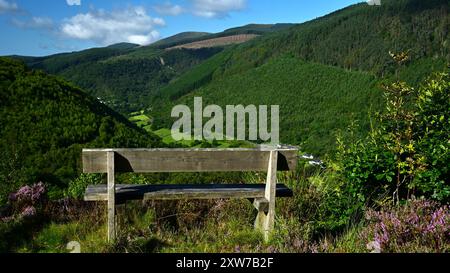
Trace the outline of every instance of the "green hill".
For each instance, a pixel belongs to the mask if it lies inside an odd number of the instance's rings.
[[[207,102],[223,104],[236,98],[252,104],[266,104],[276,90],[283,90],[282,95],[290,100],[275,97],[292,117],[304,115],[302,106],[310,104],[309,100],[314,101],[314,110],[308,111],[308,118],[291,119],[283,125],[282,140],[294,144],[303,144],[310,152],[321,153],[331,150],[335,131],[346,127],[355,119],[361,120],[361,134],[367,130],[369,104],[375,112],[379,107],[381,93],[375,86],[383,79],[403,78],[414,85],[434,71],[442,70],[450,61],[449,40],[449,2],[445,0],[385,0],[379,8],[362,3],[354,5],[302,24],[250,25],[230,29],[217,34],[193,33],[184,33],[167,38],[159,44],[143,47],[135,47],[128,44],[40,58],[22,58],[30,65],[61,76],[77,84],[123,114],[146,109],[147,114],[154,117],[154,128],[171,127],[169,107],[182,102],[186,95],[189,99],[195,94],[201,94]],[[255,33],[264,35],[241,45],[199,50],[163,50],[169,46],[195,41],[244,33]],[[388,52],[408,51],[411,59],[400,68],[396,67]],[[337,94],[351,94],[356,101],[364,103],[347,106],[348,101]],[[350,108],[338,123],[334,117],[335,111]],[[345,85],[328,81],[326,75],[333,79],[347,79]],[[218,86],[228,91],[216,96]],[[314,90],[319,98],[315,99],[310,90]],[[262,70],[272,74],[257,74]],[[259,86],[257,96],[253,86]],[[326,121],[322,113],[329,115]],[[286,67],[279,64],[286,61]]]
[[[309,22],[292,27],[285,31],[277,32],[241,46],[229,61],[236,69],[229,69],[230,73],[237,72],[245,68],[255,67],[263,63],[268,59],[285,53],[289,53],[303,60],[341,67],[347,69],[367,71],[383,76],[393,72],[392,61],[388,52],[409,51],[412,61],[428,58],[436,60],[450,60],[449,15],[449,2],[445,0],[384,0],[382,6],[378,7],[370,6],[365,3],[354,5]]]
[[[376,77],[366,73],[346,71],[339,68],[317,64],[308,63],[292,57],[287,56],[274,59],[256,69],[248,70],[242,73],[214,80],[208,84],[168,104],[153,116],[159,117],[163,128],[171,125],[170,112],[173,105],[178,104],[188,105],[193,109],[194,96],[202,96],[204,105],[217,104],[225,109],[225,105],[252,105],[280,105],[280,120],[281,142],[301,144],[303,149],[319,154],[327,152],[333,146],[337,130],[346,128],[352,120],[361,120],[361,130],[365,131],[369,130],[368,115],[369,110],[378,110],[382,102],[381,92],[378,88]]]
[[[95,48],[76,52],[59,54],[43,57],[11,56],[23,61],[32,68],[41,69],[49,73],[59,75],[84,89],[92,95],[99,98],[115,110],[125,114],[146,109],[148,100],[164,86],[193,67],[221,51],[224,48],[182,49],[167,51],[163,49],[173,46],[186,43],[239,34],[264,34],[288,28],[291,24],[261,25],[254,24],[237,28],[214,34],[199,32],[185,32],[161,40],[149,46],[140,46],[128,43],[121,43],[102,48]]]
[[[230,34],[234,35],[239,34],[257,34],[261,35],[267,33],[283,30],[287,29],[291,27],[295,26],[295,24],[285,23],[280,23],[276,24],[249,24],[244,26],[232,28],[226,30],[220,35]]]
[[[32,68],[41,69],[49,73],[59,75],[86,90],[93,96],[98,97],[109,106],[118,111],[125,114],[143,109],[147,106],[143,103],[163,85],[193,66],[208,58],[222,49],[179,50],[167,51],[157,49],[153,47],[133,47],[128,44],[120,44],[104,48],[91,49],[72,53],[55,55],[41,58],[19,57]]]
[[[125,43],[119,43],[108,46],[107,48],[114,49],[123,49],[121,50],[133,49],[140,46],[141,45],[136,44],[128,43],[123,42]]]
[[[393,79],[398,76],[415,85],[433,71],[442,71],[450,60],[448,28],[448,1],[437,0],[427,1],[404,0],[402,1],[383,1],[382,7],[375,7],[364,4],[357,4],[312,21],[270,34],[224,51],[192,69],[163,88],[151,102],[156,127],[166,127],[171,125],[170,106],[191,101],[194,95],[202,96],[206,102],[222,105],[230,104],[281,104],[281,141],[293,144],[301,144],[304,149],[311,153],[323,154],[332,150],[336,131],[344,129],[357,119],[361,125],[358,131],[362,134],[367,131],[369,124],[369,111],[379,111],[382,100],[378,86],[382,78]],[[389,54],[389,52],[409,51],[411,60],[399,69],[394,64]]]
[[[143,131],[134,125],[125,118],[86,94],[80,89],[56,77],[47,75],[43,72],[29,69],[19,62],[8,58],[0,58],[0,150],[0,203],[4,202],[9,192],[17,189],[19,185],[34,183],[41,180],[51,185],[54,194],[67,187],[67,183],[79,174],[81,167],[80,161],[81,149],[85,147],[153,147],[161,145],[160,139]]]

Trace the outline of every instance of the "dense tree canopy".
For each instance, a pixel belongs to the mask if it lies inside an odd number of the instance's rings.
[[[74,86],[56,77],[47,75],[40,71],[29,70],[20,62],[5,58],[0,58],[0,147],[2,151],[0,161],[0,202],[4,200],[9,191],[16,189],[18,185],[44,180],[52,183],[53,187],[64,188],[68,181],[77,175],[81,167],[80,161],[81,149],[85,147],[153,147],[161,145],[158,137],[151,135],[136,127],[120,115]]]

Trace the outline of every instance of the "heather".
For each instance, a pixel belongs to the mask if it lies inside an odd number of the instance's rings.
[[[117,241],[112,244],[106,243],[106,227],[105,206],[100,203],[87,203],[69,198],[53,201],[44,198],[37,209],[38,213],[28,216],[18,211],[11,215],[3,215],[0,224],[1,252],[36,252],[65,253],[70,251],[66,245],[72,241],[80,242],[82,252],[95,253],[101,252],[138,253],[156,252],[161,253],[185,252],[254,253],[292,253],[391,252],[395,253],[430,252],[450,252],[450,213],[447,206],[434,201],[421,200],[411,200],[395,206],[386,206],[381,209],[367,208],[362,219],[350,223],[342,219],[338,210],[350,207],[351,199],[342,199],[338,189],[339,185],[328,171],[313,169],[306,167],[295,174],[279,176],[283,183],[287,183],[294,189],[295,198],[282,199],[278,202],[276,228],[270,241],[265,243],[261,234],[253,230],[254,210],[250,202],[243,200],[178,201],[165,201],[145,203],[131,202],[119,207],[119,222],[120,230]],[[259,180],[258,175],[250,175],[248,179]]]
[[[84,253],[176,253],[180,252],[255,253],[450,253],[450,94],[448,22],[448,1],[385,0],[380,8],[361,3],[326,16],[279,32],[271,31],[247,43],[226,48],[163,50],[166,46],[183,44],[186,40],[169,39],[154,46],[140,47],[125,44],[39,58],[21,57],[30,67],[9,58],[0,58],[0,253],[68,253],[76,242]],[[218,142],[175,142],[170,135],[170,110],[174,104],[189,104],[194,96],[203,96],[204,102],[210,104],[281,105],[281,141],[300,147],[298,167],[294,172],[277,174],[279,181],[294,191],[293,198],[277,198],[275,228],[268,243],[253,227],[256,211],[249,200],[223,200],[130,202],[118,205],[118,232],[116,242],[107,243],[105,202],[83,202],[86,186],[106,182],[106,174],[82,174],[81,148],[215,147],[223,144]],[[116,174],[117,184],[254,183],[262,183],[266,178],[266,173],[190,173],[158,174],[147,175]],[[254,143],[234,142],[220,147],[240,147]],[[42,69],[60,76],[52,76],[34,69]]]
[[[424,200],[412,200],[403,206],[390,209],[387,208],[380,211],[370,210],[366,212],[366,218],[368,225],[363,232],[363,237],[372,240],[372,245],[381,252],[401,252],[410,249],[420,252],[450,252],[450,211],[448,205],[442,206],[435,202]]]

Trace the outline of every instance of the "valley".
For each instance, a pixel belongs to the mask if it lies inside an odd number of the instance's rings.
[[[0,252],[65,252],[68,241],[75,240],[83,246],[83,252],[171,253],[188,252],[249,253],[370,252],[443,252],[450,252],[450,167],[450,79],[450,6],[448,0],[383,0],[381,7],[358,3],[302,23],[248,24],[213,33],[200,29],[179,33],[146,45],[124,42],[77,51],[39,57],[15,55],[0,57],[0,223]],[[83,198],[87,185],[105,184],[106,174],[84,174],[80,152],[85,148],[251,148],[266,142],[259,140],[180,140],[183,134],[172,135],[171,129],[176,119],[170,113],[179,104],[193,110],[195,98],[201,98],[203,106],[214,105],[222,109],[234,105],[279,106],[280,144],[300,147],[296,171],[275,174],[278,181],[293,190],[293,197],[277,201],[275,229],[268,243],[253,228],[254,206],[246,200],[229,200],[130,202],[118,209],[122,211],[119,221],[124,227],[114,243],[105,243],[105,203],[84,203]],[[257,184],[266,179],[266,173],[247,172],[209,173],[187,173],[117,174],[117,183],[147,185],[170,184]],[[202,116],[196,120],[204,124],[210,116]],[[242,131],[249,132],[248,123]]]

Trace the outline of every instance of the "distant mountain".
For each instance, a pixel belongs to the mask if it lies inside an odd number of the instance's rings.
[[[252,34],[238,34],[222,37],[213,38],[199,41],[182,44],[175,46],[167,48],[164,50],[185,49],[199,49],[203,48],[222,47],[244,43],[256,38],[260,35]]]
[[[225,34],[261,34],[259,35],[266,33],[274,32],[287,29],[292,27],[296,25],[297,24],[283,23],[280,23],[276,24],[249,24],[244,26],[232,28],[228,29],[223,32]]]
[[[382,76],[394,72],[389,52],[409,51],[412,61],[428,58],[446,61],[450,60],[449,15],[449,0],[385,0],[381,6],[370,6],[365,3],[353,5],[325,16],[264,37],[250,42],[241,47],[230,60],[236,66],[256,66],[277,55],[288,53],[303,60],[341,67],[347,69],[366,71]]]
[[[65,188],[70,180],[77,176],[81,169],[81,148],[86,147],[159,147],[163,145],[158,137],[149,134],[131,123],[125,118],[109,108],[77,87],[57,77],[48,75],[43,72],[28,69],[20,61],[0,57],[0,204],[4,202],[8,193],[27,183],[35,183],[41,180],[50,184],[52,192],[56,193]]]
[[[212,33],[202,32],[183,32],[160,40],[152,44],[151,46],[156,47],[164,48],[177,43],[188,41],[194,39],[198,39],[209,35]]]
[[[25,62],[34,69],[41,69],[49,73],[59,75],[88,91],[92,95],[102,99],[107,105],[124,114],[145,109],[149,97],[157,91],[159,87],[166,84],[179,75],[213,55],[222,50],[221,48],[196,50],[179,50],[167,52],[153,47],[137,47],[131,44],[117,44],[110,47],[89,49],[78,52],[59,54],[46,57],[29,57],[13,56]]]
[[[151,45],[162,49],[174,47],[182,45],[196,42],[200,42],[206,40],[214,39],[239,35],[264,35],[270,33],[287,29],[296,25],[294,24],[250,24],[244,26],[233,28],[228,29],[218,33],[198,33],[196,37],[191,32],[178,34],[174,36],[164,39],[162,43],[158,42]]]
[[[137,44],[127,43],[116,43],[118,44],[114,44],[107,47],[108,48],[115,49],[119,49],[124,50],[131,49],[141,46]]]
[[[43,57],[11,56],[23,61],[32,68],[41,69],[49,73],[59,75],[81,87],[94,96],[102,99],[107,105],[124,114],[148,108],[148,101],[161,88],[185,72],[221,51],[227,43],[222,44],[213,48],[206,47],[190,49],[164,50],[170,47],[187,43],[240,34],[251,33],[263,34],[286,28],[290,25],[279,25],[251,25],[229,30],[219,33],[213,34],[202,32],[185,32],[166,38],[148,46],[140,46],[128,43],[121,43],[102,48],[94,48],[77,52],[59,54]]]

